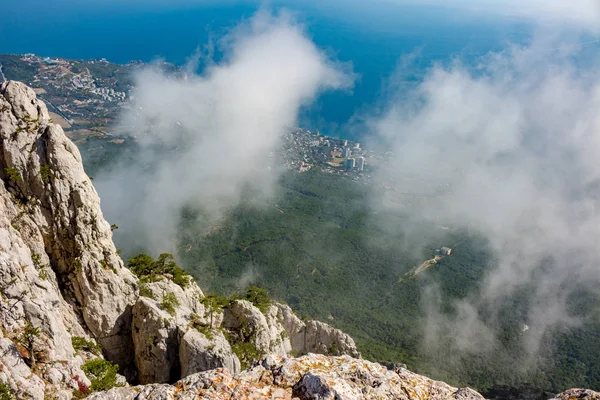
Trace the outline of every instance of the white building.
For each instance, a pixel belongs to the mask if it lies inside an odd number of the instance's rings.
[[[343,150],[343,158],[349,158],[351,155],[351,150],[347,147],[346,146]]]
[[[359,171],[363,171],[364,170],[365,162],[365,158],[363,157],[358,157],[360,158],[356,159],[356,164],[357,168]]]

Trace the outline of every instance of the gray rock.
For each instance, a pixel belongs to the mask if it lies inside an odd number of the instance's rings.
[[[600,393],[587,389],[583,389],[573,388],[561,393],[557,395],[550,400],[572,400],[576,399],[587,400],[600,400]]]
[[[135,364],[138,370],[138,380],[142,383],[160,383],[171,382],[179,378],[178,335],[178,329],[171,315],[167,312],[161,309],[155,301],[141,296],[133,307],[133,319],[132,328],[133,344],[135,355]]]
[[[280,304],[275,304],[278,313],[277,317],[290,338],[292,350],[298,354],[313,353],[326,354],[335,353],[335,355],[349,355],[355,357],[361,357],[357,349],[354,340],[348,335],[339,330],[334,328],[327,324],[316,321],[309,321],[305,322],[299,319],[293,312],[289,306]]]
[[[182,336],[179,348],[179,358],[181,366],[181,376],[186,377],[195,373],[223,367],[235,374],[239,373],[241,369],[239,360],[232,351],[229,343],[219,330],[215,330],[211,331],[210,338],[194,329],[190,329]]]
[[[284,333],[284,329],[277,319],[277,311],[275,307],[270,307],[265,314],[264,314],[250,302],[245,300],[235,300],[226,308],[223,320],[223,326],[230,330],[236,331],[243,340],[251,342],[260,353],[274,353],[285,357],[291,349],[288,335]]]

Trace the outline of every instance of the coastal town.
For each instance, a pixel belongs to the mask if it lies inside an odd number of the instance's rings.
[[[54,121],[62,126],[66,133],[76,142],[92,136],[118,142],[123,141],[115,127],[119,114],[122,109],[130,106],[133,99],[134,80],[133,76],[136,70],[147,65],[140,61],[122,64],[109,63],[106,59],[90,60],[71,60],[53,57],[45,57],[33,54],[0,54],[0,80],[20,80],[34,88],[38,97],[45,102]],[[283,136],[280,160],[284,168],[303,173],[315,168],[323,172],[349,176],[355,179],[369,180],[369,168],[378,162],[378,155],[358,142],[327,136],[318,131],[313,131],[295,127],[287,130]],[[163,62],[151,65],[166,73],[185,77],[185,72],[172,64]]]

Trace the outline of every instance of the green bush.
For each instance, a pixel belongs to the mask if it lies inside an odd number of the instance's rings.
[[[173,282],[185,289],[190,284],[191,276],[177,265],[174,260],[174,257],[170,254],[162,253],[156,261],[150,256],[146,254],[140,254],[132,258],[128,262],[128,266],[132,273],[139,277],[142,282],[154,282],[163,279],[166,275],[170,275]]]
[[[9,181],[13,182],[17,182],[20,178],[21,180],[21,176],[19,172],[16,168],[5,168],[5,171],[8,177]]]
[[[0,383],[0,400],[13,400],[16,398],[13,391],[9,385],[5,383],[1,382]]]
[[[259,361],[263,357],[264,353],[258,350],[254,344],[250,342],[238,342],[231,345],[232,350],[236,355],[240,361],[242,369],[246,369],[250,367],[254,361]]]
[[[213,315],[221,311],[228,304],[228,300],[224,297],[221,297],[214,294],[211,294],[206,296],[199,301],[203,304],[205,308],[205,312],[209,313],[210,317],[210,326],[212,329],[213,323]]]
[[[42,332],[40,328],[33,327],[29,322],[19,336],[17,337],[15,341],[26,349],[29,354],[29,359],[25,360],[30,366],[36,363],[36,360],[34,350],[34,346],[36,339],[40,336]]]
[[[179,306],[179,302],[173,292],[167,292],[163,297],[160,305],[164,310],[168,312],[172,315],[174,315],[176,311],[176,307]]]
[[[102,348],[99,344],[79,336],[72,336],[72,345],[75,350],[82,350],[90,352],[99,356],[102,352]]]
[[[249,286],[246,291],[245,295],[240,298],[250,301],[255,306],[263,313],[267,311],[272,302],[271,298],[266,290],[255,286]]]
[[[202,322],[200,317],[196,314],[192,314],[191,317],[190,326],[198,331],[204,335],[211,341],[214,337],[214,331],[212,328],[212,324],[207,324]]]
[[[116,386],[120,386],[117,382],[118,365],[106,360],[98,358],[86,362],[82,367],[83,370],[91,381],[90,392],[98,391],[103,391],[108,390]]]
[[[48,272],[44,268],[39,271],[38,276],[40,279],[45,280],[48,278]]]
[[[337,343],[333,343],[328,350],[329,355],[339,356],[340,354],[339,346]]]
[[[139,287],[139,295],[145,297],[147,297],[153,299],[152,293],[151,293],[150,289],[146,283],[142,283]]]
[[[48,164],[40,166],[40,175],[43,182],[48,183],[54,178],[54,175],[51,170]]]
[[[34,266],[39,267],[41,266],[41,257],[38,253],[32,252],[31,254],[31,258],[33,262]]]

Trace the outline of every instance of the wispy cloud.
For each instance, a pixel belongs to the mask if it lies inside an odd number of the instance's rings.
[[[238,203],[243,189],[249,187],[263,194],[270,192],[278,171],[271,166],[270,157],[286,127],[294,126],[300,107],[310,103],[321,91],[351,87],[353,77],[328,58],[306,36],[302,27],[286,14],[276,16],[260,11],[251,20],[239,26],[220,42],[226,55],[224,61],[210,66],[199,76],[189,75],[186,80],[167,76],[152,69],[145,70],[136,77],[135,101],[131,109],[125,112],[121,120],[122,128],[132,133],[141,147],[137,163],[115,166],[96,180],[104,201],[103,206],[109,218],[120,221],[121,242],[129,241],[156,249],[170,249],[178,214],[184,205],[201,205],[209,216],[217,217],[220,210]]]
[[[477,232],[488,238],[497,258],[497,266],[489,271],[479,292],[454,304],[456,316],[446,317],[426,301],[430,326],[445,327],[454,333],[455,342],[461,349],[495,341],[489,318],[484,323],[477,311],[484,308],[498,312],[497,303],[524,287],[528,288],[532,300],[521,322],[532,327],[523,337],[531,351],[535,352],[541,336],[548,328],[571,325],[577,321],[565,310],[568,298],[573,291],[600,281],[600,271],[595,267],[599,253],[596,239],[600,233],[600,164],[600,121],[597,111],[600,106],[600,76],[595,70],[578,68],[578,46],[561,43],[536,42],[528,47],[514,47],[504,52],[487,56],[474,68],[457,62],[448,67],[435,66],[412,94],[390,102],[382,117],[371,120],[371,127],[390,147],[394,154],[391,163],[378,174],[379,182],[395,182],[398,191],[389,191],[375,202],[389,211],[406,213],[434,221],[438,224]],[[399,191],[428,197],[429,201],[416,207],[398,195]]]

